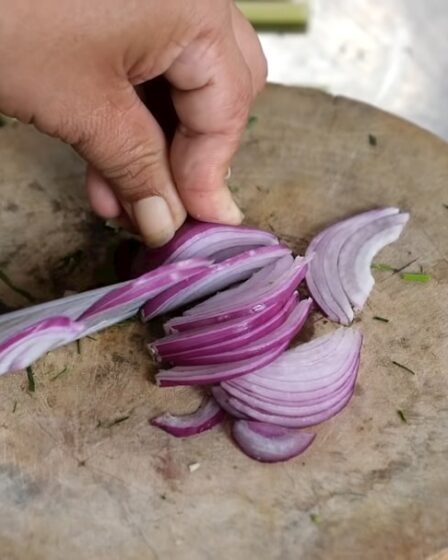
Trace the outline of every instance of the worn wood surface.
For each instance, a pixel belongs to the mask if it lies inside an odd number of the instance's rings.
[[[223,427],[189,440],[176,440],[149,425],[148,418],[166,409],[179,412],[192,410],[200,400],[199,390],[157,389],[151,381],[153,369],[143,344],[153,334],[137,323],[114,327],[87,340],[49,354],[35,365],[35,393],[29,393],[25,372],[0,378],[0,557],[4,560],[152,560],[261,559],[412,560],[446,556],[441,551],[448,546],[448,313],[448,207],[448,148],[442,141],[398,119],[358,103],[310,91],[270,87],[253,110],[258,119],[247,132],[232,172],[231,187],[246,213],[247,222],[274,230],[297,251],[303,250],[311,236],[322,227],[354,212],[380,205],[397,205],[412,212],[411,220],[400,242],[384,250],[377,260],[399,267],[415,259],[411,270],[421,266],[433,276],[428,284],[405,283],[396,273],[376,272],[377,284],[358,325],[366,336],[357,393],[344,413],[319,427],[316,442],[305,455],[285,464],[266,466],[250,461],[236,449]],[[114,235],[89,213],[82,189],[82,164],[67,148],[22,126],[0,129],[0,269],[39,300],[57,296],[67,289],[84,289],[103,279],[107,254],[115,244]],[[26,300],[0,282],[0,301],[8,306],[26,305]],[[331,327],[320,321],[305,331],[307,336]],[[393,365],[392,359],[411,367],[415,376]],[[388,324],[372,320],[375,314],[390,319]],[[195,473],[188,469],[193,462],[201,465]],[[408,422],[401,421],[397,410],[402,410]]]

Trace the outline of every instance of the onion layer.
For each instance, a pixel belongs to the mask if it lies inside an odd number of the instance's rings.
[[[408,213],[402,213],[396,208],[384,208],[363,213],[333,225],[318,234],[309,245],[305,255],[314,255],[306,276],[307,284],[313,298],[325,314],[332,320],[348,326],[354,318],[352,306],[357,311],[361,310],[374,284],[370,268],[372,259],[379,250],[399,237],[409,218]]]
[[[234,422],[232,429],[232,434],[235,441],[245,454],[258,461],[270,463],[284,461],[288,460],[304,452],[311,444],[315,438],[315,434],[306,432],[300,432],[279,426],[247,420],[238,420]]]
[[[225,414],[214,398],[208,398],[203,401],[198,409],[191,414],[179,416],[171,415],[170,413],[166,413],[151,420],[151,424],[158,427],[176,437],[189,437],[203,432],[212,428],[224,420]]]

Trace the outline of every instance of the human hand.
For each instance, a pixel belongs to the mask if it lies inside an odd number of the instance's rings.
[[[241,221],[242,216],[225,184],[224,178],[246,125],[250,103],[265,83],[266,65],[256,34],[230,0],[98,0],[39,0],[0,0],[2,18],[0,22],[0,110],[72,145],[90,164],[87,179],[87,190],[92,207],[101,217],[110,218],[119,216],[123,208],[149,245],[160,245],[168,241],[185,219],[186,211],[197,219],[235,224]],[[172,143],[169,147],[161,127],[139,97],[135,87],[162,74],[171,85],[171,98],[179,120]]]

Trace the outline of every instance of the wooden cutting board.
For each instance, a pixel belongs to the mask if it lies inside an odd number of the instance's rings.
[[[261,465],[246,458],[230,441],[227,428],[219,428],[189,440],[177,440],[149,425],[147,419],[163,411],[189,412],[202,398],[199,389],[157,389],[152,382],[154,370],[143,344],[158,331],[154,325],[149,333],[137,322],[117,327],[47,355],[34,366],[35,392],[30,392],[24,371],[0,378],[0,557],[4,560],[153,560],[260,559],[410,560],[427,558],[448,547],[448,288],[448,149],[441,139],[367,105],[309,90],[269,87],[259,100],[232,173],[231,185],[249,223],[272,230],[299,252],[319,229],[352,213],[381,205],[396,205],[411,212],[412,219],[399,243],[385,249],[376,260],[399,268],[414,260],[408,270],[423,269],[433,277],[428,284],[407,283],[391,272],[376,272],[377,284],[357,326],[366,334],[359,381],[354,398],[343,413],[318,428],[316,441],[306,454],[285,464]],[[15,284],[41,300],[61,295],[65,289],[82,290],[105,278],[107,256],[116,244],[116,236],[89,213],[82,189],[83,165],[68,148],[23,126],[9,126],[0,130],[0,267]],[[25,306],[26,300],[0,281],[0,300],[8,306]],[[314,317],[304,336],[333,327]],[[415,376],[393,364],[394,360],[413,369]],[[375,314],[389,319],[389,324],[372,319]]]

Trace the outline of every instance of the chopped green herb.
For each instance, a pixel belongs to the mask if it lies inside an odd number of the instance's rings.
[[[369,134],[368,137],[369,145],[373,147],[377,146],[377,137],[375,135],[371,134]]]
[[[252,116],[249,116],[246,127],[247,130],[251,129],[258,121],[258,117],[254,115],[250,115]]]
[[[407,423],[407,419],[403,411],[404,410],[399,409],[398,408],[397,413],[399,417],[403,423]]]
[[[5,272],[0,270],[0,280],[5,284],[12,290],[26,299],[31,303],[35,303],[36,302],[36,298],[30,294],[30,293],[23,289],[16,286],[6,274]]]
[[[29,366],[26,368],[28,383],[28,391],[31,392],[35,392],[35,385],[34,374],[33,370],[31,366]]]
[[[310,513],[310,519],[313,523],[317,525],[318,524],[321,522],[321,518],[319,514],[315,513]]]
[[[229,190],[234,194],[238,193],[239,191],[239,187],[235,185],[228,185]]]
[[[386,264],[378,263],[372,263],[371,265],[371,269],[381,271],[388,271],[393,272],[396,270],[391,266]]]
[[[91,340],[96,341],[97,341],[97,338],[94,337],[90,335],[88,335],[85,337]]]
[[[18,405],[17,401],[14,401],[13,407],[12,409],[12,413],[15,413],[17,408],[17,403]]]
[[[392,360],[392,364],[393,364],[398,367],[399,367],[404,370],[413,375],[415,375],[415,373],[413,370],[406,366],[394,360]]]
[[[80,355],[81,353],[81,340],[79,339],[76,340],[77,353]]]
[[[400,274],[401,279],[410,282],[422,283],[426,283],[430,281],[431,279],[431,275],[426,273],[421,273],[404,272]]]
[[[380,316],[374,316],[373,319],[378,321],[388,323],[389,321],[389,320]]]
[[[58,378],[65,373],[68,369],[69,368],[65,367],[64,368],[51,378],[50,379],[51,382],[55,381]]]
[[[125,421],[130,418],[130,414],[126,415],[124,415],[112,420],[108,421],[104,421],[98,420],[97,423],[97,428],[101,427],[108,428],[121,423]]]

